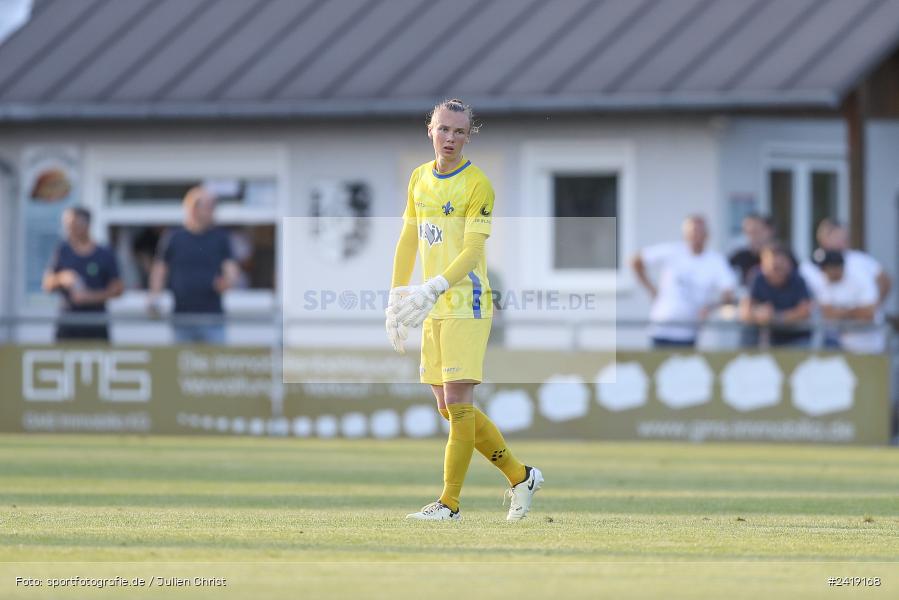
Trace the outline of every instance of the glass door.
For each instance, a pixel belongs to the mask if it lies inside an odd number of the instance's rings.
[[[778,238],[791,247],[800,260],[808,258],[817,246],[816,230],[822,219],[829,218],[846,224],[849,216],[848,201],[848,185],[844,160],[805,159],[797,157],[789,159],[780,158],[769,162],[766,168],[765,183],[768,210],[775,223]]]

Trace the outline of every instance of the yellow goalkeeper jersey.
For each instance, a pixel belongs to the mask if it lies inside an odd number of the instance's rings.
[[[463,158],[460,166],[451,172],[441,173],[437,171],[435,161],[426,162],[414,170],[409,182],[407,206],[402,217],[413,220],[418,229],[418,247],[422,262],[425,280],[441,274],[462,251],[465,232],[474,232],[490,235],[492,227],[494,192],[490,181],[479,168]],[[484,257],[460,282],[450,282],[450,289],[442,295],[430,314],[430,318],[491,318],[493,313],[492,297]]]

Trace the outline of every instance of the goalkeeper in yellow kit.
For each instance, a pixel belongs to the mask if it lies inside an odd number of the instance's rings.
[[[461,520],[459,508],[461,489],[474,449],[502,471],[510,485],[511,504],[506,520],[518,521],[528,513],[533,496],[544,481],[539,469],[524,465],[512,455],[496,425],[472,404],[474,386],[482,381],[483,361],[492,321],[493,303],[486,270],[485,243],[491,232],[494,194],[491,184],[482,171],[463,156],[462,150],[472,130],[472,110],[456,98],[435,106],[427,127],[437,157],[414,170],[409,183],[404,225],[396,249],[386,322],[387,334],[396,352],[405,353],[406,327],[422,327],[420,382],[431,385],[441,415],[451,423],[445,454],[443,491],[439,499],[406,518],[425,520]],[[409,286],[417,252],[421,255],[425,281],[422,285]]]

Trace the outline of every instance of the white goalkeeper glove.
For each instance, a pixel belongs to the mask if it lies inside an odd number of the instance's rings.
[[[388,304],[385,312],[386,316],[386,329],[388,338],[395,351],[400,354],[405,354],[404,342],[407,338],[407,327],[399,322],[396,315],[396,310],[403,298],[408,295],[409,287],[405,286],[391,289],[388,298]]]
[[[444,277],[438,275],[421,285],[409,287],[408,293],[400,302],[396,312],[397,320],[403,325],[414,328],[420,326],[433,308],[441,294],[449,288],[449,284]]]

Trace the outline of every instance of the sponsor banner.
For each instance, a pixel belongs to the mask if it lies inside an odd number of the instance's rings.
[[[187,433],[204,430],[226,432],[235,431],[232,420],[272,415],[272,359],[270,350],[202,347],[141,348],[61,344],[53,347],[0,347],[3,401],[0,405],[0,428],[4,431],[47,432],[98,432]],[[186,415],[201,412],[205,415],[217,415],[217,422],[188,423]]]
[[[719,441],[856,444],[888,444],[889,435],[888,357],[786,351],[766,353],[715,352],[711,353],[628,352],[616,354],[490,349],[490,363],[498,369],[539,369],[541,383],[483,383],[476,391],[477,402],[505,433],[513,437],[555,439]],[[18,432],[119,432],[320,437],[422,438],[445,435],[446,423],[439,417],[429,387],[414,383],[351,383],[352,373],[333,373],[335,380],[282,385],[279,359],[267,348],[227,348],[196,346],[143,348],[60,345],[55,347],[0,347],[3,401],[0,405],[0,430]],[[364,351],[341,350],[346,368],[357,370],[369,355]]]

